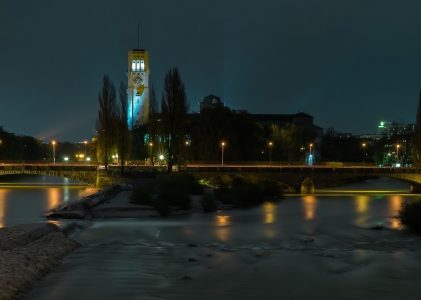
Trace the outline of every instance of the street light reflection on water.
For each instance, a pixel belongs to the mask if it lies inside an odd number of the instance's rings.
[[[82,197],[97,192],[96,188],[80,185],[67,179],[45,176],[34,176],[19,176],[5,177],[3,181],[0,185],[0,228],[19,224],[45,221],[44,214],[50,210],[65,202],[79,199]]]
[[[231,217],[228,215],[221,215],[217,214],[219,215],[215,215],[215,220],[214,222],[216,227],[215,230],[215,235],[217,239],[225,242],[229,240],[231,235],[231,227],[230,229]]]
[[[5,220],[4,222],[7,206],[6,208],[7,204],[6,197],[7,196],[8,190],[0,189],[0,228],[4,227],[5,225],[4,226]]]
[[[315,216],[317,205],[317,200],[315,196],[311,195],[307,195],[303,197],[303,203],[304,215],[306,220],[312,220],[316,217]]]

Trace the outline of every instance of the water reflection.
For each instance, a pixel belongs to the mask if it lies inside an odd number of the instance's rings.
[[[6,195],[8,192],[8,190],[0,189],[0,228],[4,227],[5,225],[6,206],[7,204],[6,199]]]
[[[49,210],[53,209],[59,205],[61,201],[60,196],[60,190],[62,189],[56,188],[49,188],[48,191],[48,195],[46,207],[48,211]]]
[[[216,215],[216,225],[220,227],[223,226],[228,226],[230,223],[230,216],[226,215]]]
[[[230,216],[226,215],[216,215],[215,218],[215,236],[220,240],[225,242],[229,240],[231,232],[230,221]]]
[[[356,197],[356,209],[357,213],[361,213],[359,214],[365,213],[368,211],[369,205],[370,197],[366,195],[359,195],[357,196]]]
[[[394,195],[389,198],[389,212],[392,217],[390,220],[390,227],[393,229],[400,229],[402,225],[399,218],[397,218],[397,217],[402,206],[403,201],[403,197],[399,195]]]
[[[264,223],[267,224],[271,224],[275,223],[276,217],[275,219],[275,214],[277,206],[274,204],[270,202],[266,202],[263,206],[264,218]]]
[[[311,195],[308,195],[303,197],[303,203],[304,215],[306,220],[312,220],[314,219],[317,205],[317,201],[316,197]]]

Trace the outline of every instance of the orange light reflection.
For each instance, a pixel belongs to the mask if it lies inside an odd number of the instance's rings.
[[[0,189],[0,228],[5,227],[5,223],[6,207],[6,196],[8,192],[8,190],[6,190]]]
[[[305,217],[306,220],[313,220],[314,218],[317,205],[317,202],[316,197],[309,195],[303,197],[303,205]]]

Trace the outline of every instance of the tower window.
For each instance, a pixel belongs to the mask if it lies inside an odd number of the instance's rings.
[[[145,70],[145,65],[144,60],[141,60],[140,63],[140,70],[143,71]]]
[[[136,71],[139,71],[140,69],[140,61],[137,60],[136,63]]]
[[[132,71],[135,71],[136,69],[136,61],[133,60],[132,63]]]

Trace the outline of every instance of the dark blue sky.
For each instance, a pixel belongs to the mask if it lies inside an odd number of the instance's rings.
[[[137,21],[142,21],[141,47],[149,49],[151,62],[151,79],[160,98],[164,74],[170,67],[178,66],[185,82],[192,110],[197,110],[200,99],[210,93],[218,95],[232,108],[264,113],[293,113],[301,111],[314,115],[316,123],[323,127],[334,126],[337,130],[358,133],[375,132],[376,123],[381,119],[413,122],[421,83],[421,1],[373,0],[277,0],[243,1],[159,0],[149,1],[113,0],[72,0],[5,1],[0,1],[0,123],[7,130],[40,138],[78,141],[90,137],[94,132],[97,109],[97,97],[103,73],[108,73],[115,82],[126,80],[127,50],[137,46]]]

